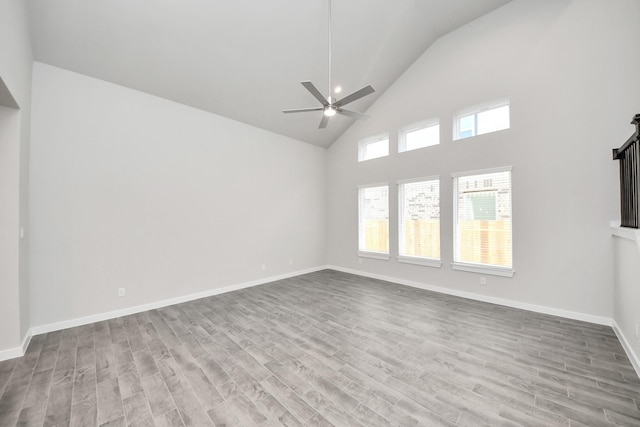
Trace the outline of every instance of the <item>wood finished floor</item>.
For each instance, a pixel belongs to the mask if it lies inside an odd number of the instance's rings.
[[[640,425],[640,382],[611,328],[463,299],[327,270],[256,287],[102,322],[33,337],[25,357],[0,363],[0,425],[104,426],[273,426],[423,426],[480,425],[573,426]]]

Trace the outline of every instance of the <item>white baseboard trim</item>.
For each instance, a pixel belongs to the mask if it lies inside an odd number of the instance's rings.
[[[29,329],[24,337],[21,345],[22,355],[24,355],[30,343],[31,339],[33,335],[33,330]]]
[[[79,318],[37,326],[30,329],[23,340],[21,346],[0,351],[0,361],[24,356],[32,336],[106,320],[194,300],[260,285],[301,275],[328,269],[386,281],[412,287],[499,305],[576,320],[584,321],[601,325],[612,326],[621,343],[639,376],[640,376],[640,360],[635,353],[613,319],[515,301],[441,287],[367,272],[333,265],[326,265],[268,277],[260,279],[155,302]]]
[[[24,355],[24,351],[23,351],[21,346],[16,347],[3,350],[0,350],[0,362],[11,359],[23,356]]]
[[[32,330],[30,329],[26,334],[22,341],[20,346],[3,350],[0,350],[0,362],[11,359],[24,356],[24,355],[32,337]]]
[[[462,291],[397,278],[331,265],[326,268],[367,277],[387,281],[412,287],[436,292],[499,305],[550,315],[602,325],[612,326],[612,319],[605,317],[597,316],[527,303]]]
[[[30,332],[34,335],[38,335],[50,332],[84,325],[142,312],[181,303],[216,295],[260,285],[301,275],[326,269],[326,265],[297,271],[227,286],[187,295],[154,302],[150,303],[92,315],[38,326],[33,327]]]
[[[613,320],[613,329],[617,336],[623,348],[631,362],[638,376],[640,377],[640,358],[635,353],[629,342],[615,320]]]

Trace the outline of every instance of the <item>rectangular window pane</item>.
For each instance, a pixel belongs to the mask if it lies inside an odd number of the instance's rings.
[[[462,139],[498,131],[510,128],[510,107],[508,99],[504,98],[497,100],[491,101],[467,108],[457,113],[454,119],[454,140]]]
[[[478,113],[477,117],[478,135],[497,131],[510,128],[509,109],[509,104],[501,107],[488,110]]]
[[[511,198],[511,171],[501,171],[475,175],[462,176],[455,178],[454,187],[456,194],[455,240],[454,261],[462,263],[511,268],[512,264],[512,221]]]
[[[440,260],[440,221],[439,198],[439,179],[399,184],[400,213],[399,252],[400,256],[406,256]]]
[[[368,187],[359,189],[359,250],[368,252],[389,253],[389,223],[388,200],[388,186],[379,186],[377,187]]]
[[[425,127],[415,128],[410,130],[402,131],[399,137],[402,141],[400,145],[401,151],[408,151],[440,144],[439,143],[439,123],[427,125]]]
[[[360,146],[359,161],[363,161],[377,158],[387,156],[389,155],[389,139],[387,134],[387,136],[366,141],[361,141]]]
[[[475,114],[471,114],[460,118],[459,121],[459,139],[470,137],[475,135]]]

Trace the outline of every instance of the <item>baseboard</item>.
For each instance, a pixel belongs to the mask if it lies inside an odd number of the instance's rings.
[[[31,339],[33,335],[33,330],[29,329],[26,334],[22,341],[21,347],[22,355],[24,355],[30,343]]]
[[[11,359],[23,356],[27,349],[32,337],[32,331],[30,328],[27,332],[20,346],[4,350],[0,350],[0,362]]]
[[[611,326],[620,340],[638,375],[640,376],[640,361],[613,319],[591,315],[499,298],[431,285],[332,265],[326,265],[269,277],[169,299],[89,316],[37,326],[30,329],[22,342],[21,346],[0,351],[0,361],[23,356],[28,346],[32,336],[106,320],[203,298],[252,287],[322,270],[329,269],[400,284],[412,287],[499,305],[576,320],[584,321],[596,324]]]
[[[36,326],[31,329],[31,334],[36,335],[102,321],[155,309],[212,296],[260,285],[326,269],[326,266],[316,267],[250,281],[187,295],[140,305],[117,310],[48,324]]]
[[[24,352],[21,346],[16,347],[3,350],[0,350],[0,362],[11,359],[23,356]]]
[[[639,378],[640,376],[640,358],[635,353],[629,342],[615,320],[613,320],[613,329],[617,336],[623,348],[631,362]]]
[[[612,319],[605,317],[597,316],[526,303],[462,291],[396,278],[332,265],[328,265],[327,268],[343,272],[362,276],[391,282],[417,288],[479,301],[545,314],[602,325],[612,326]]]

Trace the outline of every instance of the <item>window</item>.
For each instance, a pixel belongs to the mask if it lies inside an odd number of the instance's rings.
[[[389,134],[384,134],[361,141],[359,145],[359,161],[364,161],[381,157],[388,156],[389,154]]]
[[[439,177],[398,182],[399,212],[399,262],[412,263],[440,267],[440,240]]]
[[[398,140],[398,152],[404,152],[440,144],[439,143],[439,124],[437,120],[432,120],[411,125],[400,130]]]
[[[454,182],[454,269],[513,277],[512,248],[512,204],[511,167],[483,171],[458,174],[453,174]]]
[[[465,109],[457,113],[454,119],[454,140],[462,139],[506,129],[510,128],[510,108],[508,99],[502,99],[493,101]]]
[[[359,255],[384,259],[389,259],[389,234],[388,185],[363,186],[359,188]]]

